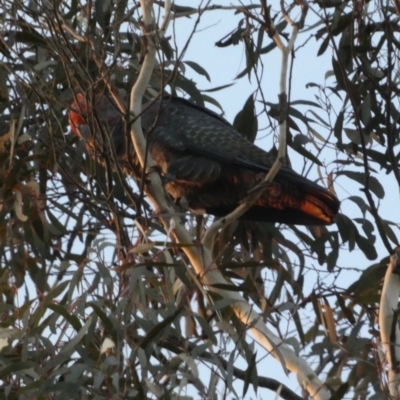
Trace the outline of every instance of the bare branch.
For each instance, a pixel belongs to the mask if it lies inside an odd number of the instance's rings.
[[[263,387],[278,393],[280,391],[279,395],[282,399],[289,400],[301,400],[304,398],[299,396],[295,393],[289,388],[278,381],[274,379],[261,376],[260,375],[257,379],[259,387]],[[229,364],[222,356],[213,355],[205,351],[200,354],[200,357],[207,361],[216,365],[222,364],[225,369],[229,368]],[[246,377],[246,371],[240,369],[234,366],[232,370],[234,376],[245,381]],[[189,343],[185,344],[191,351],[196,349],[196,345]]]
[[[365,186],[364,191],[370,207],[370,211],[374,219],[383,243],[390,255],[393,250],[386,233],[370,190],[370,172],[369,163],[367,155],[366,143],[364,135],[360,134],[360,138],[362,150],[363,165],[365,176]],[[350,100],[353,109],[355,125],[361,134],[363,131],[356,101],[350,88],[349,79],[339,55],[339,51],[331,30],[330,26],[326,24],[327,31],[330,37],[331,42],[336,56],[347,94]]]
[[[291,37],[287,46],[283,46],[281,39],[275,40],[277,44],[280,43],[282,47],[277,46],[281,49],[282,55],[282,59],[280,79],[280,89],[279,100],[280,108],[279,131],[279,145],[277,158],[262,183],[259,184],[245,200],[244,202],[231,213],[225,217],[215,222],[206,232],[202,242],[207,247],[211,249],[217,232],[224,227],[232,223],[242,216],[257,200],[261,196],[263,191],[268,184],[272,182],[282,166],[285,159],[286,150],[287,110],[287,82],[288,60],[294,46],[298,33],[299,29],[297,25],[293,25],[293,29]],[[279,36],[275,29],[274,38]]]
[[[221,285],[226,287],[229,283],[222,275],[213,261],[212,255],[212,238],[216,232],[215,227],[207,237],[211,239],[201,250],[194,246],[185,246],[183,250],[203,284],[223,298],[231,300],[233,304],[232,308],[237,316],[251,332],[254,338],[286,368],[295,373],[301,385],[317,400],[324,400],[330,398],[329,393],[307,363],[295,354],[291,347],[282,342],[282,340],[267,328],[258,314],[253,308],[238,292],[221,289]],[[153,168],[148,175],[149,182],[145,186],[146,193],[154,205],[166,232],[171,232],[177,243],[193,243],[193,239],[180,220],[175,214],[165,195],[158,173]],[[141,0],[141,4],[143,12],[143,19],[148,39],[147,43],[148,47],[144,59],[143,65],[136,83],[131,92],[131,111],[136,115],[140,115],[142,98],[150,78],[155,62],[155,52],[154,35],[150,34],[150,29],[154,32],[154,24],[151,18],[151,1]],[[142,166],[145,167],[144,163],[146,147],[139,117],[132,126],[131,136],[137,154]],[[280,142],[280,155],[266,177],[267,182],[272,181],[282,164],[281,155],[285,153],[286,141],[284,137]],[[249,207],[253,203],[247,202],[240,206],[233,214],[238,215],[240,211],[245,212],[245,207]],[[148,168],[155,164],[148,155]],[[290,54],[291,48],[285,53],[285,58]],[[286,130],[286,124],[284,120],[282,124]],[[295,38],[289,44],[293,46]]]

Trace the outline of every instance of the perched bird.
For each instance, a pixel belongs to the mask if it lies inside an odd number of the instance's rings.
[[[175,200],[184,199],[190,209],[197,212],[204,212],[218,216],[223,216],[234,210],[247,196],[250,190],[263,181],[274,161],[269,154],[246,139],[230,124],[216,113],[180,98],[171,97],[144,104],[142,111],[142,128],[148,142],[149,152],[162,173],[165,189]],[[246,220],[275,222],[300,225],[327,224],[333,223],[339,208],[340,203],[334,194],[285,166],[281,169],[272,183],[267,185],[259,199],[240,219]],[[71,106],[69,113],[69,119],[72,132],[86,141],[89,148],[101,143],[112,144],[119,159],[124,160],[129,158],[137,165],[136,156],[132,145],[127,145],[130,139],[121,113],[109,98],[102,94],[97,94],[92,102],[95,112],[89,112],[85,95],[78,94]],[[111,136],[111,140],[105,141],[104,134],[92,133],[96,126],[90,120],[93,115]]]

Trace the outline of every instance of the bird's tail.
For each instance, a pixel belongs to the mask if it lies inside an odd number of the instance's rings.
[[[251,213],[257,214],[256,218],[274,222],[281,222],[290,224],[309,225],[315,225],[317,224],[328,225],[333,223],[338,212],[340,203],[336,196],[331,192],[311,181],[289,170],[280,171],[275,181],[269,185],[256,203],[256,209],[251,210],[247,217],[253,219]]]

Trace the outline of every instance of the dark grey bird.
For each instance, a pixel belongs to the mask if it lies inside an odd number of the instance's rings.
[[[269,154],[246,139],[227,121],[213,112],[181,98],[170,97],[143,105],[142,128],[148,142],[148,150],[161,172],[167,192],[176,200],[185,199],[190,209],[218,216],[223,216],[234,210],[247,196],[252,189],[264,180],[274,161]],[[275,222],[304,225],[322,224],[326,225],[334,222],[340,203],[334,194],[286,166],[281,168],[273,183],[267,185],[260,198],[240,219],[246,220]],[[117,155],[122,159],[130,158],[136,160],[133,148],[127,145],[126,125],[122,116],[109,98],[101,94],[97,94],[92,102],[95,110],[89,109],[87,100],[82,94],[78,94],[69,111],[69,119],[72,131],[78,136],[84,139],[89,147],[95,145],[94,138],[99,136],[90,134],[89,126],[95,126],[88,121],[95,111],[99,122],[105,126],[110,134]]]

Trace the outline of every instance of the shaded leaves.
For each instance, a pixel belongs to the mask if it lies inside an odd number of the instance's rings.
[[[0,275],[2,326],[10,329],[17,325],[20,336],[1,350],[1,376],[13,399],[25,395],[44,396],[65,391],[79,399],[82,391],[90,390],[101,398],[118,397],[127,386],[131,399],[152,395],[173,398],[177,381],[187,376],[201,398],[221,391],[216,382],[223,382],[234,393],[237,357],[243,358],[248,367],[242,375],[242,396],[260,388],[262,371],[253,344],[246,341],[246,328],[231,313],[228,300],[208,297],[190,271],[181,246],[199,246],[198,242],[179,245],[159,235],[164,232],[146,199],[142,200],[136,183],[95,162],[69,131],[65,112],[76,89],[86,92],[98,87],[104,91],[109,81],[125,95],[136,80],[142,59],[140,21],[127,1],[96,0],[92,10],[81,8],[77,1],[53,5],[84,41],[54,27],[54,14],[31,3],[24,18],[14,19],[14,12],[7,16],[14,24],[12,30],[5,24],[0,50]],[[321,180],[329,179],[339,193],[349,192],[336,226],[302,228],[238,222],[220,232],[213,251],[221,273],[232,281],[222,289],[238,291],[260,312],[260,318],[284,332],[293,320],[297,338],[282,338],[306,359],[314,354],[320,358],[328,354],[335,361],[325,366],[334,399],[346,396],[365,378],[379,395],[380,388],[374,360],[362,331],[372,319],[387,261],[364,268],[365,259],[356,253],[361,275],[338,290],[336,279],[350,263],[347,251],[361,250],[367,260],[382,257],[371,204],[365,202],[365,189],[374,194],[379,215],[386,199],[399,188],[387,184],[383,175],[398,171],[399,116],[394,98],[398,97],[395,74],[390,87],[387,75],[394,71],[376,66],[393,65],[386,58],[387,34],[384,21],[378,21],[380,14],[364,20],[346,2],[316,2],[316,10],[326,11],[326,24],[307,27],[319,41],[314,55],[332,59],[324,85],[310,83],[307,88],[315,97],[291,101],[288,111],[288,142],[292,150],[311,161]],[[186,96],[201,106],[209,102],[224,111],[214,94],[233,85],[217,83],[208,90],[200,90],[196,82],[184,76],[189,68],[209,82],[212,75],[198,62],[179,58],[173,39],[166,37],[158,49],[161,62],[151,78],[152,90],[157,92],[164,84],[167,93]],[[260,25],[247,14],[215,45],[219,47],[236,46],[244,51],[246,63],[236,78],[253,80],[255,73],[274,66],[268,57],[278,50]],[[280,110],[268,88],[265,105],[270,120],[257,113],[262,87],[252,88],[252,96],[234,102],[241,109],[234,119],[234,126],[247,138],[254,142],[259,128],[279,120]],[[213,360],[219,375],[207,388],[195,364],[200,360]],[[378,217],[387,238],[397,245],[398,221]],[[198,239],[207,220],[181,214]],[[198,13],[194,7],[171,4],[174,13]],[[276,30],[286,36],[287,22],[276,16]],[[340,382],[338,364],[349,370],[348,383]],[[325,148],[336,150],[333,164],[323,156]],[[116,347],[101,353],[101,344],[109,339]],[[257,4],[243,4],[248,13],[259,13]],[[356,207],[357,215],[344,214],[348,204]],[[398,19],[389,8],[387,21]],[[351,142],[343,144],[343,130]],[[225,364],[219,353],[229,355]],[[368,177],[363,169],[368,160]],[[324,286],[325,278],[335,283]],[[141,218],[136,218],[141,202]],[[331,36],[336,38],[337,54]],[[322,278],[313,286],[314,277]],[[347,349],[344,357],[338,349]]]

